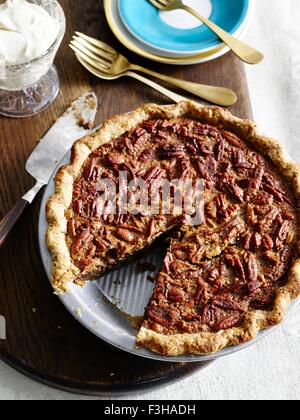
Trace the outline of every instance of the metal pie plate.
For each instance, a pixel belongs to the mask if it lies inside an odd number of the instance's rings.
[[[256,339],[246,344],[224,349],[216,354],[201,356],[189,355],[174,357],[169,357],[154,353],[144,348],[135,348],[136,331],[131,321],[126,317],[126,313],[142,315],[151,297],[154,284],[147,279],[149,273],[139,273],[137,269],[137,263],[133,263],[114,272],[98,281],[88,282],[84,288],[71,284],[68,292],[57,296],[64,305],[77,320],[85,327],[101,339],[119,349],[141,357],[159,361],[172,362],[203,362],[215,360],[242,350],[256,343],[271,333],[276,327],[271,328],[260,333]],[[56,174],[56,170],[45,192],[41,205],[39,221],[39,243],[42,260],[47,274],[50,280],[51,274],[51,256],[45,242],[45,237],[47,226],[46,213],[45,209],[47,200],[54,192],[54,178]],[[153,262],[158,270],[163,260],[166,250],[162,248],[149,252],[146,257],[139,261]],[[70,153],[69,152],[57,167],[70,163]],[[116,305],[111,304],[105,296],[103,291]],[[291,306],[290,311],[298,304],[294,302]],[[121,312],[116,306],[123,308]]]

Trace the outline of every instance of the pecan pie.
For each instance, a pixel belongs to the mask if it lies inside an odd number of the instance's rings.
[[[236,118],[227,111],[216,107],[203,107],[190,101],[174,106],[147,105],[128,115],[114,117],[106,122],[98,132],[76,143],[73,149],[71,164],[61,169],[56,177],[56,192],[49,201],[47,210],[49,223],[47,241],[53,257],[53,286],[59,290],[65,290],[70,280],[82,284],[87,280],[99,277],[150,245],[163,234],[170,232],[171,241],[141,328],[137,337],[137,344],[166,355],[214,353],[225,347],[249,341],[261,330],[281,322],[285,316],[289,303],[300,295],[299,214],[300,171],[297,165],[289,161],[278,143],[259,134],[254,123]],[[139,178],[151,186],[159,180],[190,179],[193,186],[198,178],[204,182],[205,220],[200,224],[190,224],[181,210],[174,207],[174,200],[163,204],[173,205],[173,212],[163,212],[160,206],[156,215],[146,209],[135,212],[134,206],[126,213],[111,208],[103,199],[99,184],[104,179],[110,180],[119,198],[122,194],[121,173],[125,173],[129,181]]]

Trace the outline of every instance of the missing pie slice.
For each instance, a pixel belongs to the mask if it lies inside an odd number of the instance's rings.
[[[48,200],[47,211],[49,224],[47,239],[53,262],[53,286],[60,291],[66,291],[69,281],[84,285],[85,281],[98,278],[150,245],[160,236],[169,232],[172,239],[151,300],[145,314],[145,318],[137,337],[137,344],[165,355],[198,354],[214,353],[228,346],[246,342],[254,338],[259,331],[279,323],[285,316],[290,302],[300,295],[299,220],[300,171],[298,166],[287,159],[279,143],[259,134],[254,123],[236,118],[227,111],[216,107],[204,107],[192,102],[185,102],[174,106],[147,105],[130,114],[114,117],[107,121],[98,132],[81,140],[74,145],[70,165],[61,168],[56,178],[56,193]],[[174,205],[174,199],[162,200],[162,204],[172,206],[172,212],[164,212],[161,204],[154,215],[147,206],[136,211],[132,190],[126,190],[125,177],[127,184],[140,178],[147,188],[162,180],[191,180],[194,186],[199,179],[204,183],[205,219],[200,225],[188,223],[186,214]],[[117,195],[118,204],[114,209],[103,196],[102,184],[104,180]],[[128,197],[126,212],[120,212],[120,198]],[[153,199],[162,199],[159,191]]]

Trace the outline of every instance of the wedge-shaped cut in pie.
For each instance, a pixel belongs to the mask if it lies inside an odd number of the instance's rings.
[[[165,355],[202,354],[217,352],[224,347],[246,342],[254,338],[260,330],[277,324],[283,320],[290,302],[300,295],[299,226],[299,210],[300,172],[298,166],[287,159],[279,143],[259,134],[254,123],[236,118],[227,111],[216,107],[203,107],[189,101],[173,106],[147,105],[130,114],[114,117],[106,122],[98,132],[76,143],[73,149],[70,166],[62,167],[56,178],[56,192],[49,201],[47,210],[49,225],[47,240],[53,259],[53,287],[63,292],[70,281],[80,284],[103,275],[150,245],[161,235],[169,232],[172,238],[141,328],[138,333],[137,344]],[[192,186],[200,179],[204,183],[205,221],[200,225],[188,223],[186,214],[174,205],[174,199],[162,202],[171,206],[172,212],[164,212],[161,204],[153,215],[147,206],[136,211],[136,202],[129,201],[133,191],[126,190],[126,179],[120,179],[125,174],[128,182],[141,178],[147,188],[162,180],[192,180]],[[102,184],[104,180],[117,195],[117,207],[112,209],[109,199],[103,200]],[[128,197],[127,212],[120,211],[120,201],[124,194]],[[159,203],[160,192],[155,196]]]

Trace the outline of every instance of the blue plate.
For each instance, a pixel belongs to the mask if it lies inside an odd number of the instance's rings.
[[[209,50],[222,44],[219,38],[208,28],[200,23],[195,28],[195,18],[191,15],[183,11],[169,12],[162,12],[157,9],[147,0],[119,0],[119,10],[121,18],[128,29],[134,36],[146,44],[162,51],[174,53],[195,54]],[[207,17],[214,22],[227,31],[233,34],[239,29],[246,19],[249,9],[249,0],[195,0],[186,0],[186,4],[196,4],[203,13]],[[178,28],[183,23],[192,26],[191,30]]]

